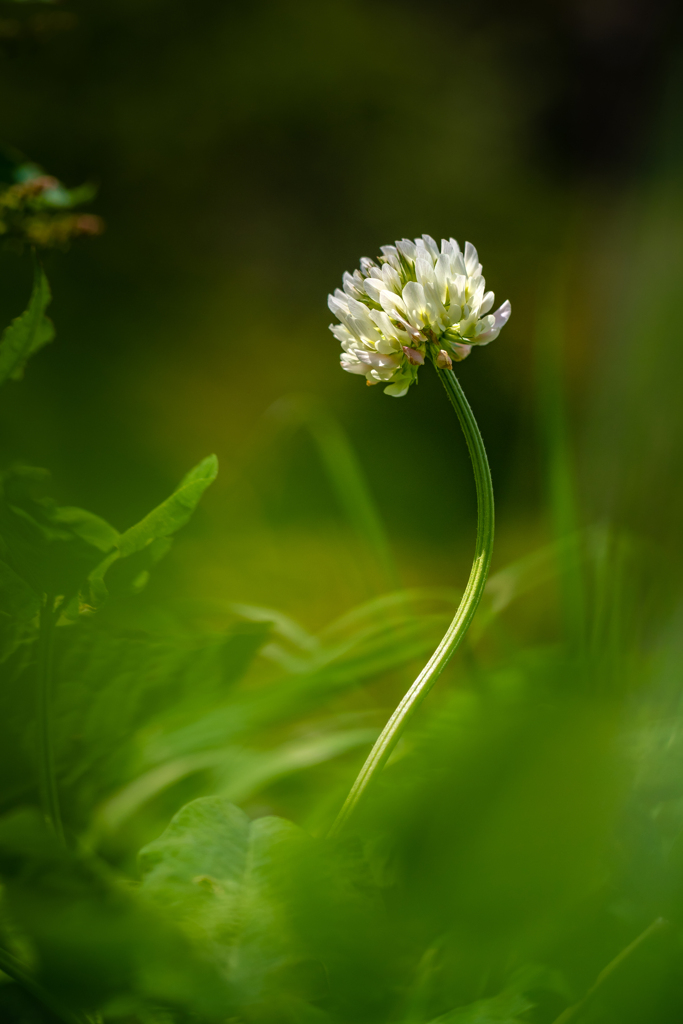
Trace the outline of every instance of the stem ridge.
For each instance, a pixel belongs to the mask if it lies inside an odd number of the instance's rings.
[[[495,522],[493,489],[489,465],[483,440],[471,408],[456,376],[451,369],[442,369],[435,365],[436,370],[461,425],[472,461],[477,497],[477,534],[474,558],[467,585],[454,619],[436,650],[396,708],[373,747],[329,833],[330,837],[336,836],[345,826],[376,774],[380,772],[396,745],[408,722],[443,670],[461,642],[474,616],[483,594],[492,556]]]

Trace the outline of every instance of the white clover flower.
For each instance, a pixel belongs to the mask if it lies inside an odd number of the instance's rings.
[[[341,365],[347,372],[365,375],[368,384],[386,382],[385,393],[397,397],[404,395],[417,378],[418,367],[424,363],[426,354],[432,352],[440,368],[448,366],[451,359],[460,361],[470,354],[473,345],[487,345],[497,337],[512,311],[508,300],[491,314],[495,293],[486,290],[477,251],[468,241],[463,254],[454,238],[442,240],[441,251],[429,235],[414,240],[403,239],[392,246],[383,246],[378,262],[363,257],[358,271],[343,274],[343,290],[337,289],[328,298],[328,306],[340,322],[329,327],[342,346]]]

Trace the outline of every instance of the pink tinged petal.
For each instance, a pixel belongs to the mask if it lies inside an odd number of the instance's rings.
[[[469,356],[473,345],[467,344],[456,343],[451,344],[454,360],[460,362]]]
[[[476,249],[470,242],[466,242],[465,246],[464,257],[465,265],[469,276],[472,276],[476,270],[479,264],[479,257]]]
[[[403,351],[411,364],[414,365],[424,365],[424,357],[422,353],[405,345],[403,346]]]
[[[511,314],[511,305],[508,299],[493,314],[495,321],[496,328],[499,330],[506,324]]]
[[[488,291],[484,296],[480,308],[480,315],[488,314],[492,307],[495,297],[494,291]]]
[[[491,328],[473,339],[473,343],[479,346],[485,346],[497,338],[500,333],[500,329],[495,328]]]
[[[435,261],[439,255],[439,249],[435,240],[427,234],[422,234],[422,240],[426,248]]]
[[[441,349],[438,354],[436,360],[436,364],[439,368],[444,369],[452,369],[452,361],[448,353],[443,349]]]

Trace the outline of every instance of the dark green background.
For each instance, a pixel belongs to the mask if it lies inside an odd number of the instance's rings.
[[[301,433],[266,457],[258,446],[264,411],[283,394],[314,392],[341,419],[357,449],[394,540],[407,582],[452,581],[472,550],[473,496],[464,448],[430,371],[404,400],[391,400],[339,370],[325,297],[361,256],[404,234],[452,235],[478,245],[489,284],[515,311],[500,340],[462,365],[462,379],[480,420],[492,462],[499,512],[498,565],[547,539],[543,453],[537,429],[536,340],[542,349],[548,308],[563,327],[563,380],[570,400],[574,456],[583,480],[585,521],[616,517],[660,539],[679,522],[679,319],[675,303],[680,199],[677,8],[663,3],[526,3],[256,2],[243,5],[208,0],[0,5],[2,63],[0,135],[70,185],[92,178],[101,185],[94,209],[107,219],[106,235],[47,256],[58,339],[4,399],[0,416],[3,456],[49,465],[62,500],[92,508],[124,528],[163,495],[188,466],[213,449],[221,461],[220,479],[171,563],[191,593],[266,601],[319,620],[372,591],[313,449]],[[0,309],[6,321],[22,309],[30,286],[30,261],[5,253]]]

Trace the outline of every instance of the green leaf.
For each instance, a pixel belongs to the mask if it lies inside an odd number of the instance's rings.
[[[359,728],[306,737],[282,744],[271,750],[261,751],[232,746],[195,753],[163,763],[140,776],[105,802],[98,812],[94,828],[94,834],[114,831],[147,802],[168,787],[197,772],[212,769],[216,779],[215,787],[228,800],[243,802],[274,781],[307,768],[326,762],[360,746],[370,746],[377,737],[378,729]]]
[[[74,534],[105,554],[118,544],[119,537],[118,531],[102,518],[86,510],[69,506],[56,507],[52,512],[51,519],[53,523],[68,527]]]
[[[37,265],[33,288],[27,309],[6,328],[0,340],[0,384],[9,379],[17,380],[21,378],[27,360],[46,344],[54,339],[54,325],[45,315],[45,311],[51,300],[51,293],[48,281],[41,267]]]
[[[109,591],[103,579],[114,563],[144,553],[146,562],[135,563],[131,577],[131,584],[168,550],[170,537],[188,522],[204,492],[217,476],[218,462],[214,454],[203,460],[186,475],[173,493],[139,522],[117,537],[115,549],[90,573],[89,582],[93,604],[102,603]]]
[[[186,937],[129,889],[120,884],[99,861],[65,848],[47,829],[36,812],[22,811],[0,819],[0,864],[6,891],[7,905],[15,930],[28,940],[37,953],[40,966],[39,983],[73,1008],[101,1009],[116,1002],[135,1008],[148,1003],[187,1008],[200,1016],[223,1015],[229,994],[217,971],[196,955]]]
[[[118,542],[120,557],[124,558],[141,550],[153,541],[170,536],[187,523],[204,492],[216,477],[218,470],[218,461],[214,454],[203,460],[185,476],[178,487],[169,497],[137,524],[130,528],[121,535]]]
[[[40,609],[40,597],[6,562],[0,560],[0,664],[12,654],[24,633],[38,614]]]
[[[481,1000],[463,1007],[457,1008],[433,1020],[430,1024],[520,1024],[522,1014],[532,1008],[533,1004],[523,995],[514,991],[502,993],[495,997]]]
[[[50,498],[36,496],[36,492],[50,476],[45,471],[23,466],[14,466],[2,474],[0,498],[0,555],[18,576],[38,594],[60,595],[70,598],[78,592],[92,570],[101,562],[103,552],[109,551],[118,538],[118,532],[102,519],[84,510],[71,507],[60,507]]]
[[[152,900],[170,910],[197,940],[207,942],[216,950],[217,960],[226,966],[231,987],[237,992],[239,1001],[249,1003],[287,994],[282,970],[296,961],[298,951],[288,926],[288,893],[292,867],[312,840],[288,821],[271,817],[251,821],[244,812],[221,797],[205,797],[189,803],[179,811],[161,837],[140,851],[140,864],[144,879],[140,890]]]

